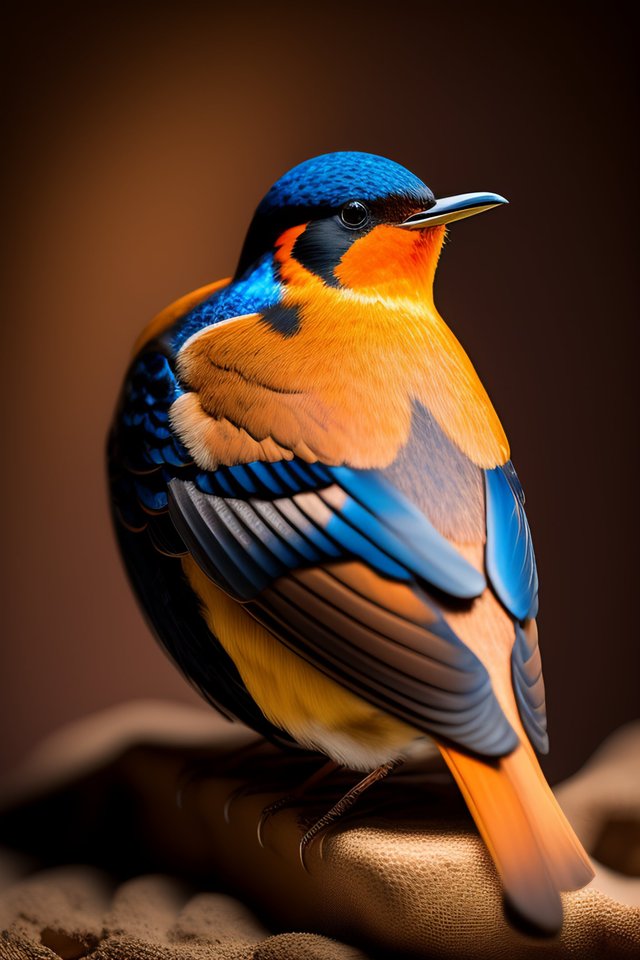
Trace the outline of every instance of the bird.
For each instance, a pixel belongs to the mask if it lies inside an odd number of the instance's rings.
[[[563,925],[560,891],[582,888],[594,876],[590,861],[544,778],[537,756],[548,751],[545,698],[537,631],[538,577],[523,493],[500,420],[465,350],[435,308],[432,286],[449,225],[508,203],[497,193],[472,193],[440,198],[403,165],[374,154],[345,150],[313,157],[288,170],[265,194],[250,223],[234,276],[199,288],[162,311],[138,338],[107,441],[113,524],[131,584],[160,643],[190,682],[217,710],[274,741],[310,749],[374,782],[403,761],[439,752],[454,777],[501,877],[507,905],[531,929],[551,936]]]

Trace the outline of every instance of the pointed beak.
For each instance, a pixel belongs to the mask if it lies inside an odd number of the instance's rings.
[[[398,225],[410,229],[420,229],[441,224],[445,224],[481,213],[508,202],[504,197],[493,193],[469,193],[436,200],[433,206],[428,209],[412,215]]]

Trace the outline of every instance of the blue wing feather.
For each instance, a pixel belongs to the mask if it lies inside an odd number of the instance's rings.
[[[226,489],[221,490],[220,509],[225,497],[248,498],[253,503],[282,499],[273,496],[273,485],[265,482],[265,476],[276,474],[279,490],[286,489],[297,508],[296,522],[291,529],[310,538],[325,560],[340,558],[362,559],[383,576],[406,581],[417,577],[455,598],[472,599],[482,593],[486,585],[484,579],[401,493],[376,472],[310,465],[294,460],[270,464],[254,463],[243,465],[242,481],[237,467],[219,468],[209,482],[190,483],[182,492],[173,484],[175,521],[180,526],[180,504],[184,495],[193,499],[197,489],[216,496],[216,483]],[[326,493],[322,495],[322,510],[302,499],[297,499],[298,494],[327,490],[334,481],[342,491],[339,504]],[[337,546],[337,550],[327,551],[327,539]],[[305,562],[299,557],[290,569],[295,569]],[[300,511],[307,517],[300,525]]]
[[[435,528],[420,510],[416,507],[377,470],[355,470],[345,467],[333,467],[328,470],[343,489],[353,496],[353,505],[345,504],[350,516],[358,518],[360,523],[377,542],[384,543],[393,556],[433,586],[457,598],[472,599],[480,595],[486,587],[485,579]],[[367,509],[356,510],[358,502]]]
[[[520,625],[516,623],[516,638],[512,653],[512,679],[521,718],[531,741],[538,752],[544,754],[548,753],[549,743],[547,732],[545,692],[536,632],[528,636]]]
[[[524,497],[511,462],[504,466],[485,471],[487,528],[486,557],[487,575],[500,600],[516,619],[521,620],[535,616],[537,609],[538,577],[531,535],[524,508]]]

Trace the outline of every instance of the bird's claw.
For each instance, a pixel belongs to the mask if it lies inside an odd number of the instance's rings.
[[[320,842],[319,855],[322,860],[323,843],[327,830],[332,824],[334,818],[326,815],[310,827],[302,837],[299,843],[299,860],[304,871],[310,875],[310,871],[307,861],[307,854],[312,843],[318,838]]]
[[[225,802],[223,809],[223,816],[226,824],[230,824],[230,814],[233,804],[240,799],[244,797],[250,796],[263,791],[259,791],[245,784],[243,784],[230,793]]]
[[[301,866],[305,873],[310,874],[310,870],[309,869],[306,862],[305,854],[309,844],[312,838],[307,839],[309,834],[305,834],[301,839],[299,845],[299,858]]]
[[[292,805],[297,799],[292,795],[285,795],[267,806],[263,809],[257,824],[257,838],[260,846],[264,848],[264,828],[268,820],[276,813]]]

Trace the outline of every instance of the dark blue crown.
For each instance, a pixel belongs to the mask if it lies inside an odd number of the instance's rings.
[[[421,195],[428,189],[421,180],[401,165],[380,156],[359,152],[337,152],[314,157],[296,166],[283,175],[270,189],[258,207],[258,213],[263,214],[278,210],[286,206],[323,207],[336,207],[351,199],[370,201],[396,195]]]

